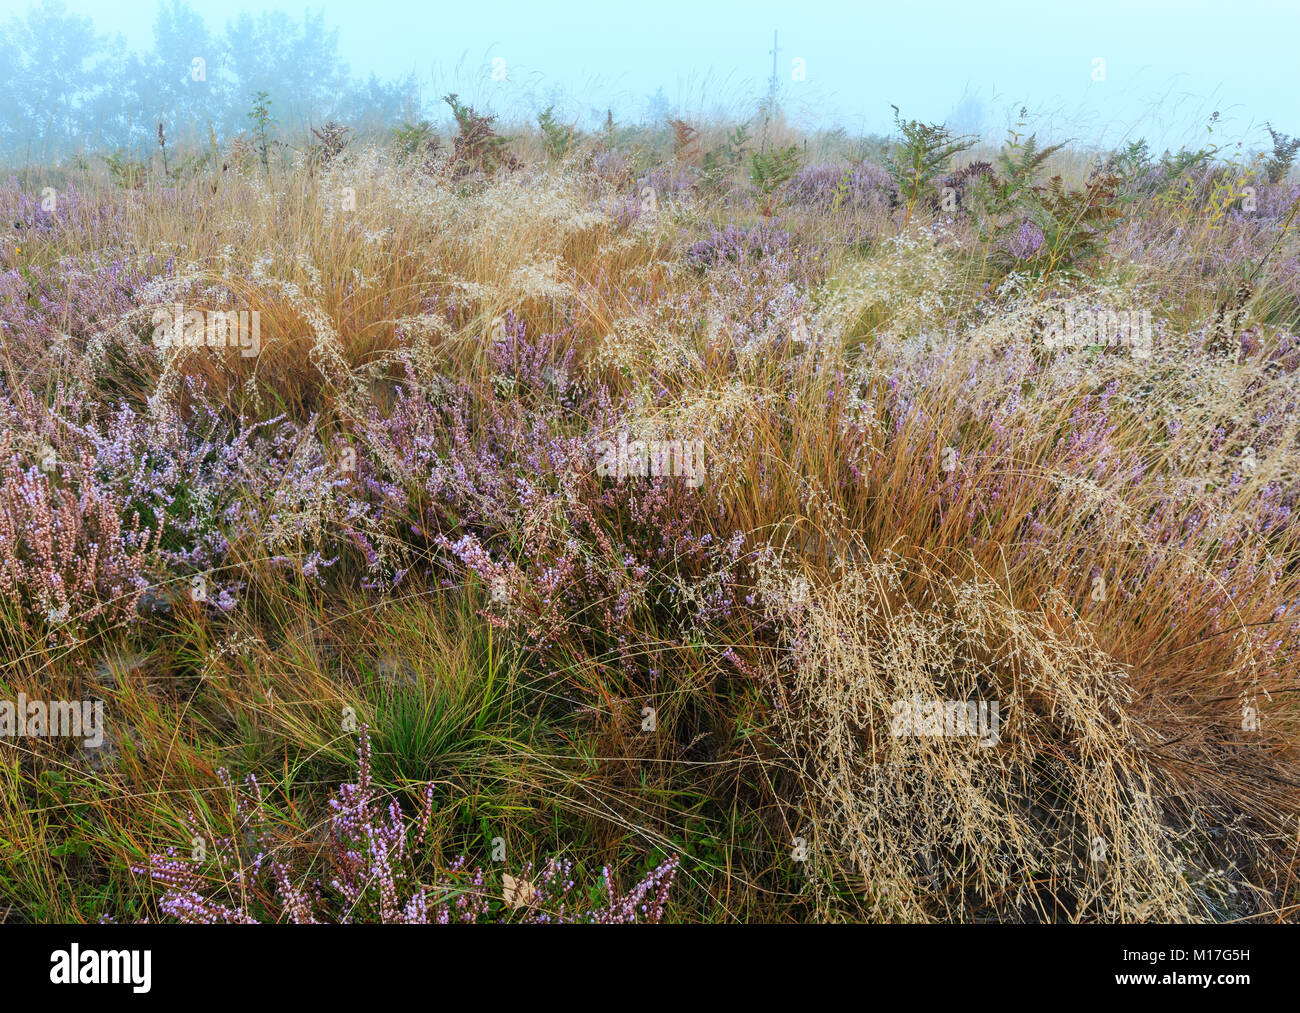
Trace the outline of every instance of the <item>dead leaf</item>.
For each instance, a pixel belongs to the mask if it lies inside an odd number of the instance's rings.
[[[537,891],[531,883],[523,879],[518,879],[506,873],[503,877],[503,900],[512,909],[523,907],[533,902],[537,896]]]

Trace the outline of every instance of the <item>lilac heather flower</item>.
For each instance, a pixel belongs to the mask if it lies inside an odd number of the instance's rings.
[[[739,262],[750,260],[756,261],[790,251],[792,244],[792,234],[766,223],[760,223],[748,229],[729,224],[721,230],[713,229],[710,238],[696,242],[687,250],[687,260],[694,267],[704,269],[724,261]]]
[[[787,185],[786,192],[791,203],[828,212],[835,209],[844,211],[862,208],[888,208],[894,195],[894,185],[886,170],[869,163],[862,163],[851,167],[827,164],[805,166]]]
[[[1045,237],[1043,231],[1034,223],[1026,218],[1021,224],[1017,232],[1002,245],[1016,260],[1026,260],[1036,254],[1043,244]]]
[[[223,769],[218,774],[232,801],[238,837],[216,839],[209,855],[206,844],[186,861],[173,846],[151,856],[148,866],[132,870],[149,876],[164,889],[159,907],[164,915],[188,923],[256,923],[259,915],[238,902],[249,896],[271,895],[267,915],[298,924],[371,922],[417,924],[477,923],[487,919],[500,892],[489,887],[483,869],[468,870],[462,855],[429,884],[420,871],[435,806],[435,785],[425,784],[415,818],[407,819],[395,799],[384,800],[373,779],[368,731],[364,726],[359,734],[356,782],[341,784],[329,802],[329,814],[321,836],[329,869],[318,879],[304,877],[294,869],[291,851],[273,843],[268,829],[276,819],[253,776],[239,789]],[[573,909],[568,898],[576,885],[570,861],[549,860],[536,874],[530,862],[511,881],[524,884],[523,901],[506,901],[502,916],[534,924],[586,922],[624,924],[661,921],[678,865],[678,856],[671,856],[623,894],[614,888],[610,869],[604,869],[600,885],[608,905]],[[191,811],[186,829],[197,842],[207,842],[205,824]],[[213,882],[225,883],[224,896],[211,889]]]

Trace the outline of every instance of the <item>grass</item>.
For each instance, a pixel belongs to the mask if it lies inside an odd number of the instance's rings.
[[[957,214],[877,184],[831,192],[865,152],[831,147],[825,195],[803,176],[760,194],[740,159],[719,180],[700,173],[735,125],[711,124],[675,150],[670,133],[578,138],[558,156],[539,134],[513,142],[524,168],[487,174],[359,142],[324,166],[249,159],[128,192],[89,171],[58,211],[1,251],[6,489],[5,594],[0,699],[103,699],[108,717],[104,748],[52,737],[0,740],[0,911],[23,922],[158,919],[164,886],[144,872],[154,855],[249,833],[217,771],[258,778],[268,838],[253,842],[302,877],[330,877],[328,793],[350,777],[359,729],[368,728],[375,787],[413,814],[429,789],[433,811],[414,877],[431,888],[459,857],[490,872],[478,889],[505,918],[501,874],[566,858],[594,900],[603,866],[625,885],[674,854],[682,859],[667,911],[671,921],[1293,921],[1298,907],[1296,654],[1300,641],[1296,507],[1298,279],[1290,184],[1255,182],[1266,208],[1252,215],[1222,200],[1249,165],[1122,184],[1123,211],[1098,253],[1060,264],[1053,250],[1012,261],[966,196]],[[111,531],[87,527],[100,555],[35,545],[24,480],[90,526],[87,489],[151,532],[135,582],[107,573]],[[600,478],[593,443],[617,435],[703,440],[708,480]],[[152,309],[173,303],[259,312],[259,351],[152,346]],[[1044,315],[1066,308],[1154,310],[1158,338],[1149,360],[1106,338],[1073,352],[1043,348]],[[997,701],[1001,740],[890,734],[898,700]],[[279,918],[271,884],[235,877],[195,857],[205,884]],[[1253,288],[1225,355],[1209,349],[1215,317],[1252,270]],[[1092,153],[1063,149],[1042,168],[1080,192]],[[111,607],[51,617],[52,588],[75,586]],[[767,143],[783,149],[802,140],[781,123]],[[53,472],[37,465],[41,440],[57,454]]]

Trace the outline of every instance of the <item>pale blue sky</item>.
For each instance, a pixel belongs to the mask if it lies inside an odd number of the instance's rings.
[[[1300,0],[1075,3],[972,0],[965,2],[721,2],[669,0],[634,7],[606,0],[450,2],[439,0],[328,0],[312,4],[280,4],[297,18],[308,5],[339,30],[340,52],[353,72],[392,77],[414,69],[432,96],[452,89],[505,115],[531,112],[555,98],[570,116],[589,115],[612,104],[618,116],[641,116],[658,88],[689,116],[719,109],[748,114],[771,74],[772,30],[780,30],[779,68],[786,111],[806,123],[887,132],[895,102],[907,118],[948,119],[1000,136],[1022,103],[1038,116],[1036,126],[1091,143],[1113,144],[1123,135],[1148,137],[1160,146],[1203,142],[1205,120],[1217,108],[1224,122],[1215,139],[1261,141],[1265,119],[1287,133],[1300,133]],[[149,48],[155,4],[149,0],[66,0],[69,9],[92,17],[100,31],[122,33],[130,47]],[[212,29],[239,11],[258,11],[270,5],[231,0],[192,0]],[[0,12],[24,11],[28,0],[0,0]],[[491,80],[493,58],[505,60],[506,81]],[[794,58],[805,60],[806,81],[792,80]],[[1104,59],[1105,80],[1093,80],[1096,58]]]

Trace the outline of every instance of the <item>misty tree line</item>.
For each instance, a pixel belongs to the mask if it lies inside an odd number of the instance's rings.
[[[414,76],[392,81],[353,79],[338,54],[338,31],[326,28],[323,13],[306,13],[299,22],[280,11],[241,15],[214,32],[184,0],[167,0],[159,6],[154,21],[152,50],[130,53],[120,36],[97,34],[93,21],[69,12],[60,0],[46,0],[23,16],[13,15],[0,28],[0,162],[45,162],[90,152],[140,149],[157,143],[158,124],[163,122],[169,144],[207,144],[211,135],[220,140],[250,129],[248,115],[255,93],[265,92],[271,99],[271,113],[282,131],[301,133],[332,118],[352,125],[391,124],[417,118],[419,102]]]

